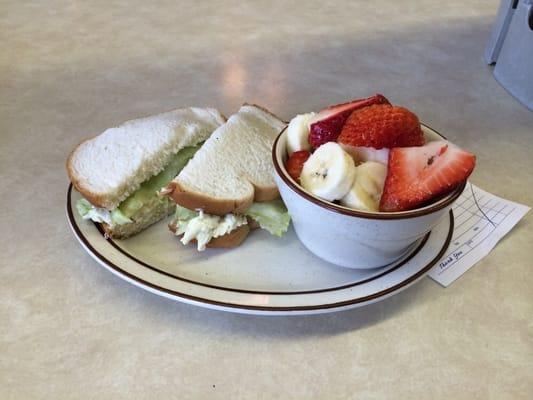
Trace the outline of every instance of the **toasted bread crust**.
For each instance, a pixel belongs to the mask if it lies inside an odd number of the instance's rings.
[[[206,247],[211,248],[230,248],[239,246],[245,239],[248,235],[250,231],[249,225],[243,225],[225,235],[213,239],[208,243],[207,243]]]
[[[270,187],[264,187],[254,186],[254,198],[252,202],[262,202],[271,201],[276,199],[280,197],[279,191],[277,187],[278,186]]]
[[[252,230],[259,229],[260,227],[259,223],[255,220],[252,218],[247,216],[246,218],[247,218],[248,225],[251,231]]]
[[[244,199],[244,201],[239,201],[213,198],[197,192],[189,191],[183,187],[176,181],[172,181],[168,186],[168,189],[173,191],[168,194],[177,204],[191,210],[201,209],[207,213],[221,216],[230,213],[243,214],[251,205],[254,199]]]
[[[261,202],[274,200],[280,196],[277,187],[262,187],[254,186],[254,197],[246,198],[242,201],[239,201],[213,198],[197,192],[189,191],[181,186],[178,182],[173,181],[166,187],[170,191],[169,195],[176,203],[183,207],[193,210],[200,209],[207,213],[215,215],[222,216],[228,213],[241,214],[245,213],[247,209],[251,206],[254,201]]]
[[[239,246],[246,238],[250,231],[250,227],[247,225],[243,225],[222,236],[215,238],[211,239],[206,245],[207,248],[229,248]],[[176,225],[171,222],[168,226],[169,230],[175,234],[176,230]],[[191,242],[197,243],[196,242],[195,238]]]

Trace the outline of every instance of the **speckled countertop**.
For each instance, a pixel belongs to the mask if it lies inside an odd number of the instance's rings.
[[[366,308],[321,316],[267,318],[223,313],[177,303],[140,290],[103,270],[84,252],[70,232],[64,214],[67,179],[63,166],[68,153],[80,139],[131,118],[179,106],[211,104],[229,115],[244,101],[261,103],[284,118],[327,104],[379,92],[415,111],[427,123],[478,155],[478,167],[471,180],[486,190],[531,206],[533,202],[533,114],[504,92],[481,57],[498,5],[498,1],[386,1],[361,2],[196,2],[96,1],[0,2],[0,188],[0,399],[66,398],[232,398],[352,398],[527,399],[533,392],[533,259],[530,252],[533,235],[531,212],[484,260],[446,290],[429,279],[396,296]]]

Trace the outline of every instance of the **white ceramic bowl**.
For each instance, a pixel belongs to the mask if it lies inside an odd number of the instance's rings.
[[[381,267],[393,262],[409,251],[413,244],[419,240],[434,227],[447,215],[453,203],[463,192],[466,182],[441,199],[425,207],[403,212],[368,212],[358,211],[323,200],[309,193],[291,178],[284,167],[287,158],[286,145],[286,130],[283,130],[275,141],[273,148],[273,159],[275,170],[275,178],[282,198],[286,205],[291,216],[295,231],[299,239],[312,253],[328,262],[345,267],[359,269],[367,269]],[[445,139],[442,135],[424,125],[422,127],[427,141]]]

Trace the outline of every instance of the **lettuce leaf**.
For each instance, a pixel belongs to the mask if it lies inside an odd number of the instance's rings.
[[[174,217],[176,221],[186,222],[194,218],[199,215],[199,213],[195,211],[193,211],[179,205],[176,205],[176,209],[175,212]]]
[[[111,217],[112,225],[120,225],[128,223],[132,223],[133,221],[122,213],[119,208],[115,209],[111,212]]]
[[[154,201],[170,201],[166,198],[159,197],[157,193],[160,189],[168,185],[171,180],[174,179],[201,146],[201,144],[198,145],[185,147],[178,152],[172,159],[163,171],[142,183],[139,189],[132,194],[117,207],[126,218],[134,218],[137,212],[143,208],[147,204]]]
[[[76,208],[80,216],[84,219],[88,219],[92,220],[96,222],[105,223],[112,225],[119,225],[134,222],[122,213],[118,208],[112,211],[102,208],[95,207],[89,202],[83,198],[76,201]]]
[[[78,213],[81,217],[85,217],[93,207],[86,199],[82,198],[76,202],[76,208],[78,212]]]
[[[280,237],[287,231],[290,221],[290,217],[286,208],[282,200],[280,198],[269,202],[253,203],[251,207],[246,211],[245,215],[250,217],[256,221],[260,226],[262,228],[267,230],[273,235]]]

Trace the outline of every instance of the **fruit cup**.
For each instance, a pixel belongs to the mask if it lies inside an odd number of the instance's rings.
[[[282,198],[290,213],[296,234],[305,247],[317,256],[326,261],[340,266],[357,269],[368,269],[386,266],[404,255],[448,214],[454,202],[464,190],[466,182],[464,182],[447,195],[424,207],[402,212],[368,212],[351,209],[319,198],[306,191],[288,174],[285,165],[287,158],[287,143],[286,130],[283,130],[275,141],[273,148],[273,161],[275,169],[275,179]],[[440,134],[426,126],[422,125],[426,141],[445,140]]]

